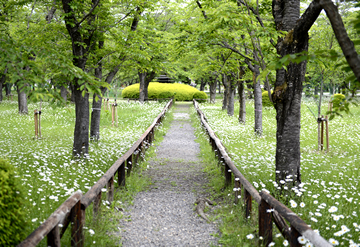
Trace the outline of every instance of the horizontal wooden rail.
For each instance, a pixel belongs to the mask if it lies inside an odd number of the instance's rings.
[[[311,229],[303,220],[292,211],[265,191],[261,191],[260,194],[261,198],[271,207],[275,210],[287,220],[291,226],[291,232],[295,229],[299,234],[307,239],[316,246],[323,247],[331,247],[332,245],[322,237]],[[290,241],[294,243],[292,246],[301,246],[300,244],[294,245],[298,242],[297,238]]]
[[[78,203],[82,196],[81,191],[78,191],[73,194],[53,212],[49,218],[43,223],[34,231],[22,242],[17,247],[31,247],[35,246],[53,230],[53,229],[58,227],[59,223],[66,219],[69,215],[74,206]],[[57,229],[58,236],[53,236],[54,239],[60,240],[60,234],[59,229]]]
[[[291,247],[300,247],[301,245],[298,240],[298,237],[302,236],[309,240],[314,246],[323,247],[333,246],[332,245],[315,232],[299,217],[284,205],[264,191],[259,193],[245,177],[241,173],[237,168],[229,156],[224,146],[221,141],[210,127],[204,114],[200,109],[198,103],[194,100],[194,106],[200,118],[202,124],[209,136],[213,151],[216,153],[219,160],[224,166],[224,174],[227,186],[231,183],[231,173],[233,173],[235,177],[234,189],[235,195],[235,203],[238,203],[238,196],[241,195],[241,186],[243,186],[245,207],[245,216],[248,217],[251,211],[251,202],[253,198],[258,203],[259,217],[259,235],[263,238],[262,242],[267,246],[272,242],[272,224],[273,220],[282,234],[289,242]],[[291,227],[288,226],[284,218],[289,222]]]
[[[71,223],[72,232],[71,235],[71,246],[77,246],[82,247],[84,244],[84,236],[82,230],[82,228],[85,222],[85,209],[92,203],[94,203],[93,208],[94,217],[96,217],[101,205],[102,188],[107,188],[107,199],[110,203],[113,201],[114,189],[114,178],[117,171],[118,175],[118,186],[125,186],[125,171],[127,167],[128,173],[126,174],[130,175],[132,164],[134,161],[136,164],[141,152],[145,152],[146,146],[154,140],[154,133],[156,126],[160,124],[165,114],[173,104],[172,98],[166,105],[160,114],[155,118],[153,122],[148,128],[126,153],[115,162],[88,192],[84,195],[79,191],[75,193],[68,199],[42,224],[23,241],[18,245],[19,247],[36,246],[43,238],[47,236],[47,246],[53,246],[60,247],[60,240],[69,224]],[[59,227],[60,222],[63,226],[61,233]]]

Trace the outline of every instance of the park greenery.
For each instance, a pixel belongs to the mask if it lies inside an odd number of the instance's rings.
[[[308,224],[323,237],[328,240],[335,239],[334,243],[345,246],[358,246],[360,242],[360,224],[359,207],[360,203],[359,184],[360,171],[358,150],[360,146],[359,129],[360,107],[351,107],[351,114],[343,118],[336,118],[330,122],[330,150],[326,153],[317,151],[317,125],[316,120],[306,106],[314,111],[318,108],[313,100],[307,100],[303,103],[302,112],[301,155],[302,183],[299,189],[291,200],[279,197],[281,201],[297,214]],[[274,107],[266,107],[263,117],[264,123],[264,132],[261,138],[254,136],[252,125],[239,125],[236,118],[228,116],[220,107],[220,103],[212,104],[207,103],[199,106],[206,116],[211,127],[222,141],[240,172],[260,191],[264,189],[275,195],[280,195],[280,183],[275,181],[275,163],[274,155],[276,144],[275,111]],[[224,190],[225,180],[210,145],[205,131],[200,124],[195,110],[193,110],[192,117],[199,143],[201,144],[202,156],[211,180],[210,191],[216,191],[212,197],[222,205],[213,216],[222,218],[220,241],[225,246],[257,246],[258,238],[252,238],[258,226],[257,210],[254,210],[250,220],[245,220],[241,203],[237,205],[233,205],[234,195],[232,187]],[[285,246],[283,237],[278,231],[275,235],[275,246]],[[247,110],[252,113],[253,105],[250,100],[247,104]],[[254,122],[254,115],[247,116],[250,123]],[[324,112],[327,111],[328,104],[322,106]],[[238,103],[235,109],[239,109]]]
[[[5,134],[0,136],[0,154],[9,161],[0,166],[2,190],[10,189],[11,192],[21,191],[20,196],[7,198],[13,194],[4,192],[0,200],[2,210],[7,209],[0,214],[7,217],[1,217],[2,224],[0,229],[12,233],[9,239],[20,242],[43,222],[75,191],[80,190],[85,194],[111,166],[116,160],[124,154],[151,124],[156,116],[161,112],[165,104],[154,102],[142,105],[137,103],[118,102],[118,114],[122,116],[118,120],[118,127],[112,127],[111,115],[110,111],[104,111],[101,117],[101,129],[102,133],[101,142],[91,143],[88,159],[74,160],[71,153],[72,137],[74,126],[74,106],[60,107],[47,103],[43,103],[42,124],[42,139],[34,139],[34,120],[32,115],[18,115],[16,102],[5,101],[0,106],[0,113],[1,119],[0,132]],[[103,246],[114,246],[117,239],[111,239],[104,233],[117,231],[116,221],[112,220],[110,225],[108,219],[116,217],[113,213],[114,207],[123,208],[125,203],[129,203],[129,198],[142,189],[149,183],[149,179],[131,175],[127,180],[127,188],[116,194],[115,203],[102,207],[104,215],[103,221],[92,221],[92,208],[87,209],[85,232],[86,245],[93,245],[94,241]],[[166,129],[161,125],[158,129],[156,138],[159,142]],[[39,104],[29,103],[29,110],[37,108]],[[135,174],[140,173],[146,164],[145,162],[139,169],[135,169]],[[70,241],[70,237],[65,236],[61,239],[66,243]],[[3,244],[4,238],[9,234],[1,234],[0,239]],[[5,220],[11,220],[11,227],[2,228],[10,223]],[[17,230],[21,226],[26,228],[22,231]],[[147,152],[147,160],[152,154]],[[8,204],[5,209],[2,204]],[[105,212],[111,212],[107,217]],[[18,226],[21,222],[27,222],[24,224]],[[11,178],[10,182],[5,178]],[[16,217],[17,221],[11,218]]]
[[[194,99],[207,99],[207,94],[191,86],[185,84],[173,83],[150,83],[148,89],[148,99],[166,99],[173,98],[179,101],[191,101]],[[122,98],[128,98],[135,99],[139,98],[139,90],[140,84],[134,84],[127,87],[122,91]]]
[[[166,74],[175,82],[186,84],[194,82],[200,86],[200,90],[209,89],[210,105],[205,105],[204,111],[212,121],[221,123],[223,128],[218,130],[222,140],[233,153],[234,159],[255,160],[260,157],[268,161],[268,177],[261,180],[269,191],[275,192],[268,184],[271,178],[280,188],[278,197],[298,198],[286,188],[299,190],[308,183],[309,192],[321,194],[314,179],[326,174],[325,170],[316,170],[316,165],[326,160],[333,165],[326,171],[333,171],[338,166],[348,169],[342,162],[351,148],[333,146],[328,154],[316,153],[306,140],[315,140],[315,128],[307,125],[325,113],[329,114],[330,125],[345,121],[333,130],[337,138],[354,138],[353,129],[345,129],[349,125],[357,126],[353,119],[358,109],[354,105],[360,79],[360,5],[359,1],[319,0],[276,1],[264,0],[189,1],[99,0],[0,0],[0,102],[2,153],[18,171],[22,179],[42,181],[49,189],[36,185],[29,185],[28,200],[39,211],[27,214],[32,217],[31,227],[40,222],[56,208],[48,207],[41,213],[42,207],[48,199],[60,204],[61,198],[78,189],[84,190],[94,182],[78,177],[86,175],[100,175],[108,164],[103,160],[114,161],[149,123],[163,105],[155,104],[132,105],[119,104],[120,128],[124,132],[104,127],[110,125],[110,113],[103,110],[103,100],[111,89],[116,99],[119,88],[138,83],[123,90],[123,97],[139,98],[141,104],[149,98],[164,98],[173,97],[177,100],[189,100],[206,97],[203,92],[185,93],[189,89],[168,90],[166,84],[158,83],[164,92],[152,94],[153,82],[157,76]],[[31,139],[33,117],[27,114],[36,108],[52,114],[42,114],[44,131],[52,134],[40,141]],[[321,106],[324,91],[332,95],[333,107]],[[318,182],[327,190],[341,190],[334,180],[327,188],[328,178]],[[215,104],[217,88],[223,89],[222,105]],[[254,149],[231,148],[238,141]],[[58,193],[49,198],[40,196],[45,191]],[[16,104],[3,98],[3,90],[8,99],[15,95]],[[249,168],[264,170],[256,164]],[[346,171],[340,171],[357,183]],[[214,114],[206,109],[225,112]],[[237,90],[240,104],[235,104]],[[350,184],[342,184],[343,188],[351,188]],[[261,148],[261,155],[252,153]],[[312,217],[326,226],[325,221]],[[341,212],[344,217],[351,216],[346,212]],[[303,203],[310,205],[310,201],[298,201]],[[66,176],[76,176],[65,181]],[[317,106],[310,102],[314,98]],[[51,125],[57,121],[62,124]],[[101,140],[93,143],[89,140]],[[249,180],[253,174],[249,171]],[[50,177],[55,174],[61,177]]]

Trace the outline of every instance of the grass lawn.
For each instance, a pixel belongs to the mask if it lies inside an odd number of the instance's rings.
[[[330,135],[330,152],[317,152],[317,123],[308,107],[317,113],[317,105],[309,100],[302,103],[301,122],[301,170],[302,188],[293,199],[293,203],[286,204],[324,238],[336,245],[351,246],[358,246],[360,242],[360,187],[359,183],[360,167],[360,107],[351,106],[351,114],[336,118],[329,123]],[[261,138],[254,136],[254,106],[253,101],[247,101],[246,125],[239,125],[237,116],[231,117],[227,116],[226,112],[221,110],[221,103],[212,104],[204,103],[199,106],[205,114],[210,125],[225,145],[238,168],[244,175],[259,191],[266,189],[273,195],[277,194],[278,186],[275,181],[276,111],[272,108],[263,108],[263,134]],[[253,206],[254,210],[252,218],[244,221],[242,205],[234,205],[232,187],[222,191],[224,184],[224,179],[213,158],[205,133],[199,124],[195,124],[197,128],[197,135],[202,146],[204,159],[208,165],[206,169],[212,176],[212,188],[217,191],[213,198],[220,198],[224,205],[218,214],[223,216],[221,228],[222,234],[220,242],[226,246],[254,246],[257,242],[256,233],[258,228],[256,202]],[[276,246],[286,246],[287,242],[277,233],[274,241]],[[328,109],[326,104],[322,109],[323,114]],[[234,111],[238,114],[239,107],[237,103]],[[196,118],[196,114],[193,110],[193,117]],[[287,200],[282,200],[283,204]]]
[[[18,115],[17,101],[10,102],[6,100],[0,104],[0,156],[9,159],[11,164],[15,166],[26,192],[26,212],[28,224],[26,228],[27,235],[37,228],[50,214],[76,190],[80,190],[85,194],[118,158],[122,156],[151,124],[156,116],[161,112],[166,103],[150,102],[142,105],[137,103],[118,102],[118,113],[119,127],[111,127],[111,113],[103,110],[101,114],[101,130],[99,142],[90,143],[88,159],[76,160],[72,159],[72,150],[75,115],[74,105],[69,105],[65,107],[58,107],[50,105],[46,102],[42,104],[41,125],[42,138],[38,140],[34,139],[34,117],[32,113],[40,104],[29,103],[29,115]],[[92,206],[86,211],[85,246],[97,243],[101,246],[113,246],[116,240],[108,240],[111,222],[115,222],[116,215],[112,212],[102,224],[91,221]],[[136,176],[130,176],[123,194],[115,193],[115,202],[112,206],[120,207],[130,194],[143,189],[150,181]],[[104,199],[102,212],[105,216],[107,210],[112,211]],[[64,246],[70,245],[70,237],[64,236]],[[160,125],[159,136],[163,134],[165,130]],[[46,245],[46,241],[42,241],[42,245]]]

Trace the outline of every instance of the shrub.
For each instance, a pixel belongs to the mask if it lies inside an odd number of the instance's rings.
[[[175,83],[154,83],[150,82],[148,89],[148,97],[152,99],[156,99],[163,98],[164,95],[172,95],[171,97],[175,96],[175,100],[180,101],[190,101],[194,98],[194,94],[201,91],[195,88],[185,84]],[[139,98],[139,84],[135,84],[125,88],[122,92],[122,98]],[[169,96],[165,98],[170,98]],[[207,94],[206,97],[207,99]]]
[[[24,204],[25,200],[20,181],[16,176],[14,167],[6,160],[0,158],[0,246],[15,246],[27,236],[24,235],[25,221],[25,215]]]
[[[346,102],[345,97],[345,95],[341,94],[334,94],[331,98],[332,104],[333,102],[333,107],[336,108],[338,108],[342,106]]]
[[[273,105],[273,104],[270,100],[268,95],[268,91],[264,91],[262,94],[262,105],[265,107],[272,107]],[[272,94],[272,91],[271,92]]]
[[[160,99],[164,99],[171,98],[176,94],[173,92],[165,91],[167,92],[161,92],[158,97]]]
[[[200,92],[196,92],[193,96],[193,99],[196,99],[200,102],[206,102],[206,100],[208,97],[206,93],[202,91],[198,91]]]

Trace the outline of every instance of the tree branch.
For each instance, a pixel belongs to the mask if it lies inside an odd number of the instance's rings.
[[[205,12],[202,7],[202,6],[199,1],[196,1],[197,4],[200,9],[201,10],[204,17],[206,20],[208,18]]]
[[[90,13],[88,13],[82,18],[80,22],[77,23],[77,24],[79,27],[82,23],[83,22],[91,15],[92,15],[92,13],[98,5],[100,1],[101,0],[97,0],[92,7],[89,12]]]
[[[348,63],[356,77],[360,83],[360,60],[359,56],[356,51],[353,43],[350,39],[343,24],[342,19],[336,7],[331,0],[314,0],[315,2],[319,2],[324,9],[328,18],[329,18],[330,22],[335,34],[335,36],[341,48]]]

